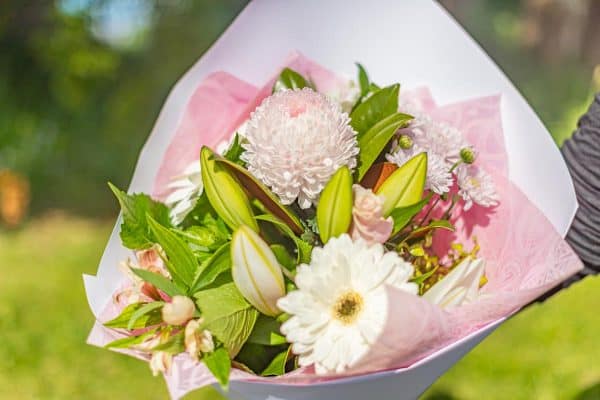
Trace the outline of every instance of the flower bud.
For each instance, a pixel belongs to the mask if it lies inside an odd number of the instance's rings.
[[[402,136],[401,134],[398,140],[398,146],[403,149],[407,150],[411,148],[413,145],[413,141],[411,137],[403,134]]]
[[[275,316],[281,313],[276,305],[277,300],[285,295],[285,286],[281,268],[274,254],[266,242],[255,232],[247,226],[242,225],[234,232],[231,244],[232,272],[233,279],[237,287],[246,300],[265,315]]]
[[[212,335],[209,330],[201,329],[202,319],[196,319],[188,322],[185,329],[184,336],[184,340],[186,351],[193,359],[198,360],[203,353],[209,353],[214,351],[214,343]]]
[[[323,243],[325,243],[332,237],[336,237],[348,231],[352,221],[352,175],[348,166],[343,166],[335,172],[322,191],[316,211],[316,219],[319,230],[319,234]]]
[[[422,297],[433,303],[438,305],[443,308],[458,306],[472,302],[478,298],[481,279],[484,273],[485,267],[484,259],[473,259],[468,257],[457,266],[446,276],[440,281],[433,285]]]
[[[231,229],[235,230],[242,224],[246,225],[256,231],[260,230],[259,229],[252,210],[249,199],[239,182],[226,168],[218,163],[214,158],[214,154],[208,147],[204,146],[201,150],[201,165],[202,179],[207,197],[211,205],[215,211]]]
[[[160,373],[168,373],[171,367],[172,363],[173,356],[166,352],[162,351],[158,351],[153,353],[150,361],[150,367],[154,376],[156,376]]]
[[[471,164],[475,161],[476,155],[473,149],[469,147],[465,147],[460,150],[460,156],[463,162],[467,164]]]
[[[384,201],[381,214],[385,217],[389,216],[394,208],[405,207],[416,203],[421,200],[426,179],[427,167],[427,153],[420,153],[412,158],[402,165],[390,175],[376,191],[375,193],[383,197]]]
[[[173,297],[170,303],[166,303],[162,308],[162,317],[164,322],[171,325],[181,325],[183,324],[192,318],[195,311],[195,304],[191,299],[185,296],[180,296],[178,295]]]

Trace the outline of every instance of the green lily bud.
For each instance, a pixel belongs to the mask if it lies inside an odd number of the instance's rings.
[[[388,177],[377,190],[375,194],[383,196],[384,202],[382,212],[383,216],[387,217],[393,209],[400,207],[405,207],[416,203],[421,200],[423,193],[426,178],[427,168],[427,157],[426,153],[420,153],[412,158],[401,166]]]
[[[204,146],[201,151],[200,157],[202,178],[204,186],[209,202],[216,212],[233,231],[243,224],[258,232],[259,228],[252,211],[249,199],[236,178],[222,165],[213,158],[213,152],[208,147]]]
[[[233,279],[237,287],[246,300],[262,313],[269,316],[275,316],[281,313],[276,304],[278,299],[286,295],[285,285],[282,271],[275,255],[267,243],[255,232],[242,224],[234,233],[231,243],[232,273]]]
[[[347,232],[352,221],[352,206],[353,202],[352,189],[352,176],[348,166],[343,166],[337,170],[326,185],[321,194],[316,212],[316,218],[320,237],[324,244],[332,237],[335,237]]]

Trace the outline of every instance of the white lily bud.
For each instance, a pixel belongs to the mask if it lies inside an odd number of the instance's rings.
[[[422,297],[433,303],[438,305],[443,308],[458,306],[470,303],[476,300],[479,294],[479,285],[485,269],[485,263],[483,259],[476,259],[466,258],[445,277],[440,281],[433,285]]]
[[[191,299],[185,296],[180,296],[178,295],[173,297],[170,303],[166,303],[162,308],[162,317],[164,322],[171,325],[181,325],[183,324],[192,318],[195,310],[195,304]]]
[[[277,316],[281,312],[276,305],[277,300],[285,295],[285,285],[281,268],[274,254],[266,242],[255,232],[243,224],[235,231],[231,242],[232,274],[234,282],[246,300],[264,314],[271,316]]]

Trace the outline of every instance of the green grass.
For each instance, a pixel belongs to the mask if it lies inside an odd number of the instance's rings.
[[[0,234],[0,399],[164,399],[168,395],[162,378],[153,378],[146,364],[128,357],[86,345],[84,341],[94,321],[84,296],[81,273],[95,273],[100,256],[111,228],[109,223],[55,215],[32,221],[20,231]],[[440,379],[425,395],[424,399],[600,399],[600,320],[597,316],[600,308],[600,279],[589,279],[539,306],[533,306],[509,321]],[[206,391],[188,397],[197,400],[218,399],[214,391]]]

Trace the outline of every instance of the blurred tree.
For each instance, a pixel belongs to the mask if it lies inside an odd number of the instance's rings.
[[[243,0],[166,1],[66,0],[56,2],[29,0],[4,0],[0,5],[0,125],[0,167],[15,170],[28,177],[31,183],[32,205],[34,211],[57,207],[98,215],[113,212],[116,208],[105,182],[110,180],[121,186],[127,186],[138,153],[153,124],[161,105],[174,82],[208,47],[245,4]]]

